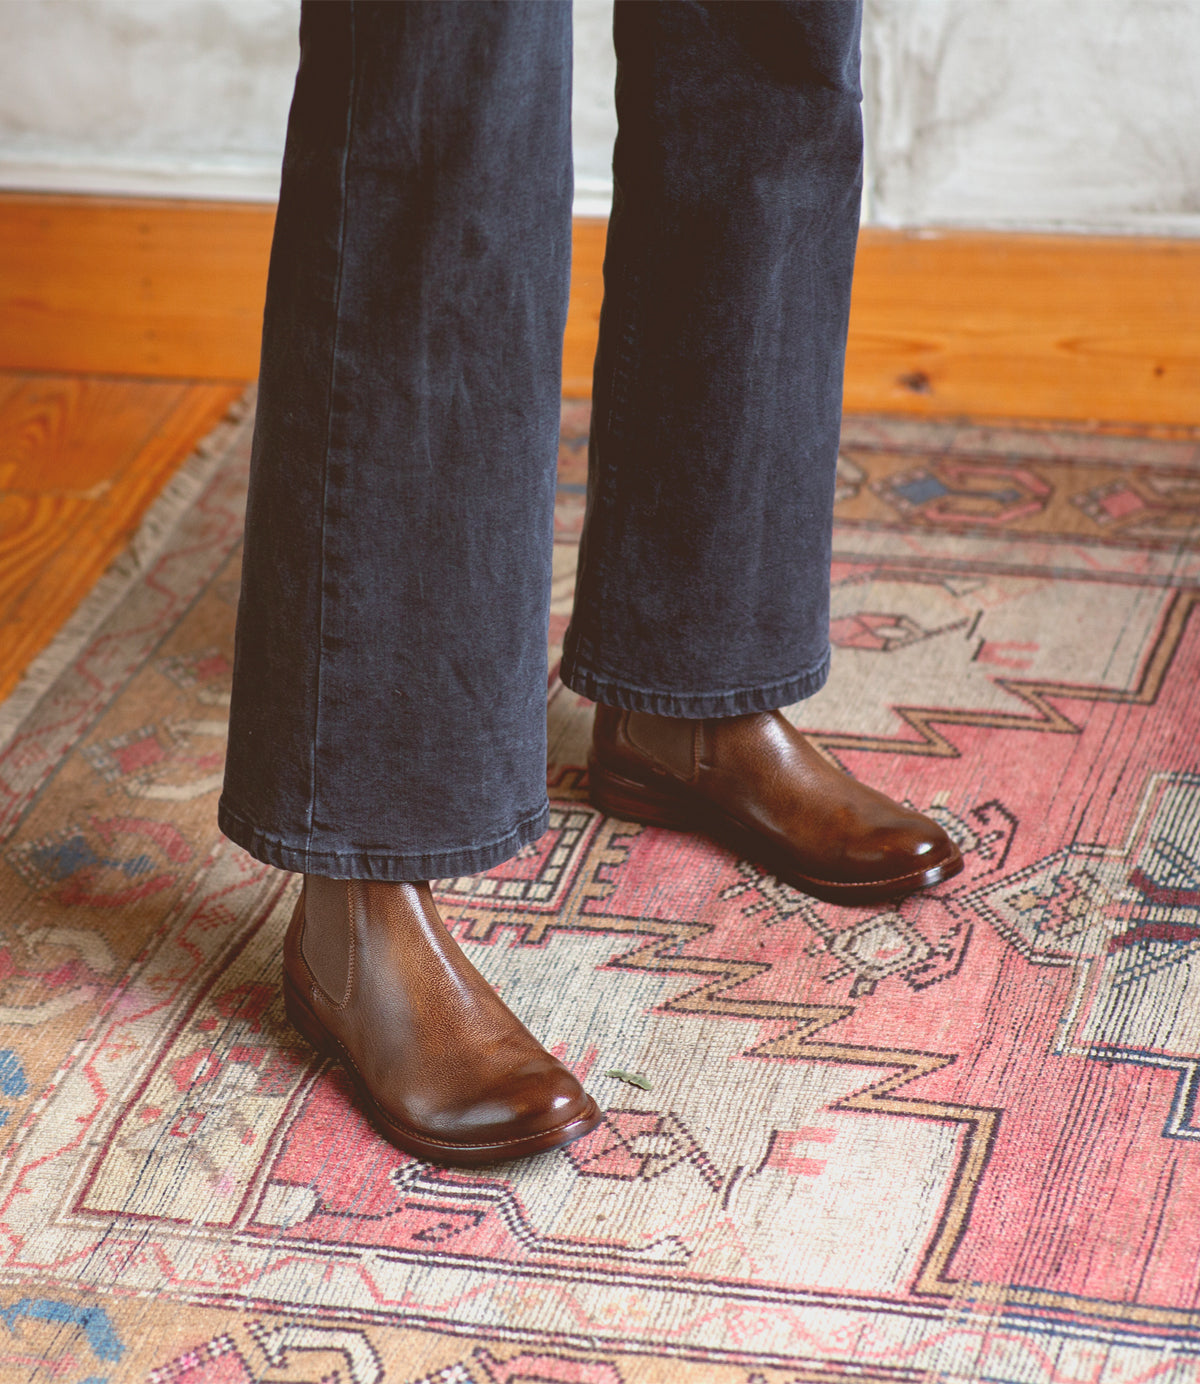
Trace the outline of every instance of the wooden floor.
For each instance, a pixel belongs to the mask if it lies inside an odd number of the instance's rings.
[[[0,697],[8,695],[31,660],[46,645],[128,539],[164,483],[243,390],[243,384],[0,372]]]

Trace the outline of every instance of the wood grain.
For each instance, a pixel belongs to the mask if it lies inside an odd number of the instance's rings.
[[[846,374],[846,402],[851,410],[1184,424],[1200,422],[1200,241],[979,233],[913,233],[867,229],[860,242]],[[247,205],[9,194],[0,196],[0,368],[148,375],[172,378],[249,379],[257,372],[260,318],[274,209]],[[564,349],[564,388],[575,397],[588,395],[599,311],[605,222],[590,220],[576,223],[573,288]]]
[[[847,410],[1191,424],[1200,422],[1200,241],[979,233],[907,234],[867,229],[860,238],[846,369]]]
[[[574,223],[571,289],[567,323],[564,338],[563,393],[571,398],[590,398],[592,386],[592,368],[598,335],[603,289],[603,260],[608,221],[598,218],[577,218]]]
[[[9,194],[0,198],[0,368],[190,378],[250,379],[257,374],[259,339],[274,208],[249,204]]]
[[[151,501],[200,437],[210,430],[240,393],[239,387],[215,383],[14,375],[0,376],[0,697],[8,694],[31,659],[46,645],[132,535]]]

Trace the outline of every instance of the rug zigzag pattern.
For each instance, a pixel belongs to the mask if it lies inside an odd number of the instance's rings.
[[[412,1384],[796,1384],[796,1380],[1200,1382],[1200,797],[1194,754],[1200,674],[1200,447],[1195,439],[848,418],[839,477],[832,620],[836,674],[822,694],[788,713],[846,767],[937,816],[961,844],[968,867],[955,882],[891,908],[839,909],[810,900],[703,840],[599,817],[585,798],[589,706],[550,677],[550,828],[543,839],[489,875],[437,884],[447,922],[503,996],[596,1093],[606,1118],[589,1138],[541,1159],[466,1173],[419,1165],[381,1142],[350,1106],[343,1077],[319,1064],[286,1025],[276,985],[279,946],[295,886],[218,839],[212,819],[228,693],[249,418],[234,418],[137,565],[124,565],[8,713],[11,736],[0,758],[4,935],[0,977],[0,1378],[151,1379],[160,1384],[262,1384],[273,1379]],[[550,666],[566,625],[583,496],[586,407],[564,406]]]

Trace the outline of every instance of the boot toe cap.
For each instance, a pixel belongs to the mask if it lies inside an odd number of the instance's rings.
[[[916,887],[922,887],[956,875],[962,867],[962,857],[956,844],[936,822],[914,813],[909,821],[877,836],[856,862],[860,868],[855,881],[864,883],[913,880]]]
[[[415,1123],[432,1145],[445,1148],[447,1160],[516,1157],[571,1141],[592,1129],[600,1118],[597,1108],[573,1074],[549,1056],[536,1057],[465,1099],[409,1114],[408,1123]]]

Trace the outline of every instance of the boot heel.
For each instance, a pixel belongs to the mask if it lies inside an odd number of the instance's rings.
[[[692,815],[684,804],[668,790],[625,778],[601,767],[592,758],[589,762],[589,794],[591,803],[606,815],[646,824],[687,831],[693,824]]]
[[[285,972],[282,987],[286,1016],[296,1032],[322,1056],[328,1058],[337,1058],[340,1054],[335,1050],[318,1018],[304,1000],[289,976]]]

